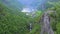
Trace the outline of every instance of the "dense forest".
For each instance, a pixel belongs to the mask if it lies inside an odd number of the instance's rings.
[[[35,0],[37,1],[33,0],[36,1],[34,3],[32,2],[31,6],[34,8],[32,8],[29,6],[28,5],[30,4],[26,5],[21,3],[21,1],[19,2],[15,0],[0,0],[0,34],[40,34],[41,32],[41,19],[43,16],[44,12],[49,11],[55,11],[53,12],[49,12],[50,21],[51,23],[50,24],[54,32],[54,34],[60,34],[60,0],[47,0],[43,3],[38,2],[41,0]],[[27,5],[30,9],[34,9],[34,11],[29,12],[31,13],[27,12],[22,12],[22,9],[26,7]],[[45,0],[41,1],[42,2]],[[43,8],[42,6],[43,4]],[[28,10],[27,9],[27,11],[28,11]],[[31,25],[30,26],[30,24],[31,24]],[[30,31],[30,29],[31,29],[31,30]]]

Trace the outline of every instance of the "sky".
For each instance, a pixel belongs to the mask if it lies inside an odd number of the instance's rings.
[[[19,2],[28,7],[33,7],[34,8],[35,7],[36,8],[40,5],[44,3],[46,0],[18,0]]]

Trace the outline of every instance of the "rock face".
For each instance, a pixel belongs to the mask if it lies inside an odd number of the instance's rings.
[[[50,25],[50,18],[48,14],[48,12],[45,12],[43,15],[42,19],[41,28],[41,34],[54,34],[54,33]]]

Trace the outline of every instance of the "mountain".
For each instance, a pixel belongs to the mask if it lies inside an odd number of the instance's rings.
[[[24,7],[28,7],[31,8],[31,7],[35,9],[42,10],[44,10],[48,8],[49,7],[51,6],[48,4],[48,1],[52,2],[56,2],[60,0],[0,0],[0,3],[2,3],[6,5],[6,6],[15,10],[19,10],[19,11],[23,9]]]
[[[21,3],[16,0],[0,0],[0,2],[7,6],[9,8],[16,10],[21,10],[23,6]]]

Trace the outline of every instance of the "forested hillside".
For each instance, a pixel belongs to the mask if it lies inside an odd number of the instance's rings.
[[[47,12],[47,11],[54,11],[54,12],[49,12],[48,16],[49,15],[49,18],[50,18],[50,24],[54,32],[54,34],[60,34],[60,0],[47,0],[45,1],[43,0],[43,1],[39,2],[40,0],[37,0],[36,1],[34,0],[34,3],[33,2],[31,4],[27,2],[28,3],[28,5],[27,4],[26,5],[20,1],[20,2],[16,0],[0,0],[0,34],[40,34],[41,33],[41,24],[42,22],[41,21],[44,21],[42,19],[44,16],[43,15],[44,15],[44,12]],[[30,8],[31,9],[32,8],[32,9],[30,13],[29,12],[22,12],[22,9],[23,9],[28,6],[28,8]],[[44,6],[42,7],[42,5]],[[26,0],[27,1],[27,0]],[[31,1],[30,1],[31,2]],[[44,1],[44,2],[43,1]],[[30,6],[31,5],[31,6]],[[33,10],[34,9],[34,10]],[[24,11],[25,11],[25,10]]]
[[[34,18],[31,18],[31,16],[27,16],[25,13],[23,13],[21,11],[18,11],[18,10],[13,10],[13,9],[8,8],[7,6],[4,5],[4,4],[0,4],[0,34],[29,34],[30,32],[29,32],[29,24],[31,22],[34,24],[33,26],[35,27],[33,27],[33,30],[32,30],[33,32],[30,33],[34,34],[34,32],[36,32],[36,30],[39,31],[38,29],[40,29],[39,27],[41,26],[37,23],[39,19],[38,18],[39,18],[38,16],[39,16],[38,14],[40,14],[39,11],[36,13],[37,17]],[[38,18],[37,18],[38,17]],[[35,22],[35,23],[34,23]],[[37,27],[36,27],[37,26]]]
[[[59,6],[60,2],[60,1],[57,2],[49,3],[53,5],[53,7],[51,9],[55,11],[55,14],[52,13],[51,15],[53,19],[54,17],[54,21],[52,25],[52,26],[56,33],[56,34],[60,34],[59,30],[60,32],[60,4]]]

